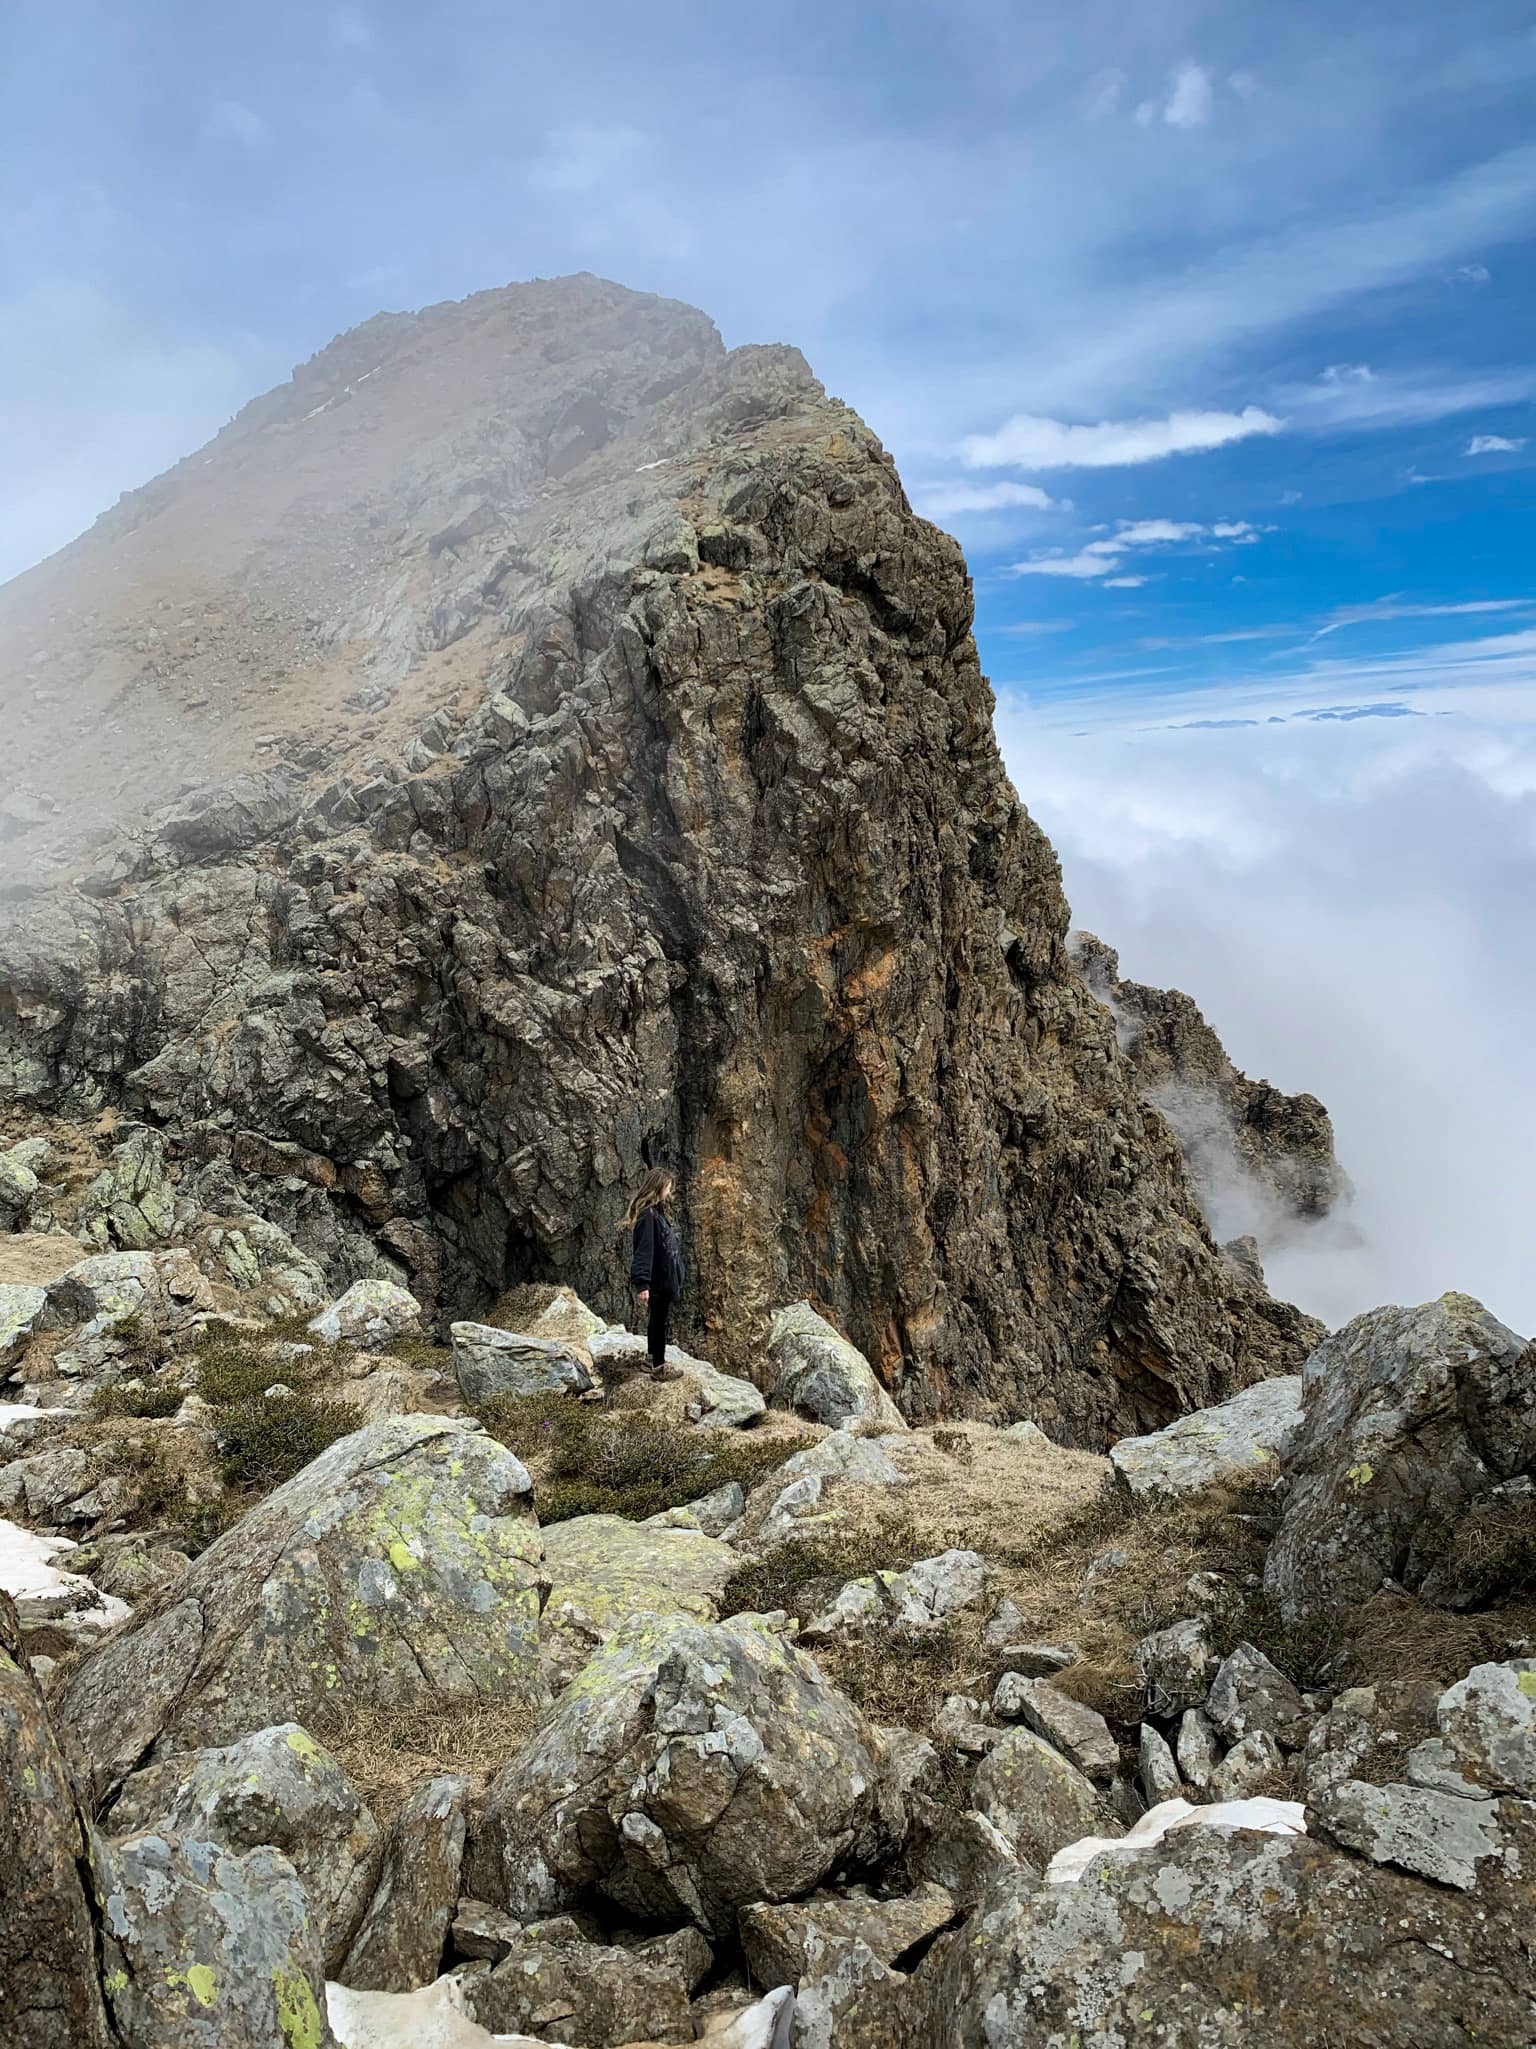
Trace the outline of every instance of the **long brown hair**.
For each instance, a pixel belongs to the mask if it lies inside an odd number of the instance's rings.
[[[653,1206],[663,1206],[675,1188],[675,1178],[668,1169],[653,1166],[631,1198],[622,1220],[624,1228],[633,1227],[644,1210]]]

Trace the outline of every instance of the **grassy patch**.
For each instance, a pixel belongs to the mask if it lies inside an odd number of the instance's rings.
[[[785,1611],[803,1624],[821,1609],[845,1582],[881,1571],[901,1571],[923,1553],[923,1540],[916,1528],[903,1520],[875,1525],[828,1525],[824,1530],[798,1537],[746,1563],[729,1579],[722,1600],[722,1613]]]
[[[222,1495],[194,1491],[187,1472],[174,1461],[163,1441],[140,1439],[123,1441],[98,1451],[103,1463],[130,1480],[137,1501],[130,1526],[160,1528],[177,1547],[195,1557],[237,1520],[241,1505]]]
[[[379,1349],[382,1356],[413,1368],[451,1372],[451,1348],[436,1343],[426,1338],[403,1335],[393,1339]]]
[[[601,1513],[639,1520],[695,1499],[734,1479],[748,1490],[801,1446],[801,1440],[780,1436],[756,1439],[749,1433],[679,1424],[640,1412],[610,1410],[560,1395],[497,1396],[475,1411],[487,1430],[534,1469],[536,1506],[542,1522],[553,1523],[579,1515]]]
[[[1471,1608],[1536,1594],[1536,1498],[1515,1496],[1475,1505],[1461,1516],[1449,1540],[1443,1565],[1458,1590],[1458,1604]]]
[[[343,1767],[352,1786],[382,1825],[390,1823],[412,1790],[434,1777],[448,1772],[466,1775],[478,1791],[524,1746],[535,1719],[535,1710],[520,1703],[478,1700],[458,1703],[435,1700],[413,1707],[358,1707],[342,1710],[333,1720],[318,1720],[312,1731]]]

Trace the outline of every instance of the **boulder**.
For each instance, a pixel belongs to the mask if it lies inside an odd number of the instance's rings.
[[[675,1962],[631,1949],[599,1945],[571,1934],[544,1940],[534,1928],[514,1942],[501,1962],[466,1985],[465,2002],[469,2015],[500,2038],[528,2034],[590,2049],[618,2049],[627,2044],[690,2044],[695,2040],[686,1980]]]
[[[913,2009],[907,1976],[883,1963],[868,1944],[858,1938],[813,1934],[808,1944],[805,1973],[795,1998],[790,2039],[793,2049],[891,2049],[892,2044],[912,2040]]]
[[[1240,1642],[1218,1668],[1204,1706],[1213,1725],[1228,1743],[1237,1743],[1256,1732],[1263,1732],[1285,1747],[1298,1747],[1305,1739],[1311,1719],[1295,1685],[1252,1643]]]
[[[39,1326],[47,1300],[47,1289],[41,1286],[15,1283],[0,1284],[0,1371],[13,1366],[20,1360],[28,1341]]]
[[[963,1809],[947,1801],[918,1793],[909,1802],[909,1827],[904,1859],[912,1881],[937,1885],[951,1895],[959,1912],[969,1913],[995,1879],[1039,1872],[1018,1854],[995,1822],[976,1808]]]
[[[801,1633],[806,1642],[833,1641],[883,1628],[916,1635],[933,1632],[952,1615],[985,1599],[988,1575],[984,1560],[974,1551],[955,1549],[918,1561],[902,1572],[881,1572],[846,1584],[824,1610],[806,1622]]]
[[[906,1429],[905,1421],[864,1355],[803,1300],[779,1310],[773,1317],[768,1342],[773,1398],[781,1406],[794,1408],[836,1428],[859,1421],[886,1432]]]
[[[1031,1680],[1010,1672],[1000,1679],[993,1697],[993,1711],[1002,1718],[1021,1721],[1048,1742],[1090,1779],[1105,1781],[1113,1777],[1119,1762],[1118,1746],[1103,1717],[1046,1679]]]
[[[1467,1295],[1449,1294],[1417,1308],[1383,1308],[1362,1315],[1324,1341],[1303,1368],[1304,1420],[1288,1454],[1285,1509],[1266,1561],[1265,1586],[1287,1620],[1369,1598],[1386,1579],[1435,1599],[1434,1574],[1469,1510],[1494,1488],[1536,1464],[1536,1352]]]
[[[1160,1717],[1170,1717],[1203,1703],[1219,1663],[1206,1622],[1186,1618],[1143,1638],[1136,1644],[1133,1654],[1139,1678],[1150,1712]]]
[[[814,1970],[817,1950],[830,1939],[860,1940],[882,1964],[894,1965],[956,1918],[956,1902],[940,1884],[924,1883],[911,1893],[885,1899],[859,1895],[819,1894],[801,1902],[747,1906],[740,1915],[740,1939],[755,1981],[762,1984],[797,1983]]]
[[[1191,1828],[1242,1829],[1286,1836],[1305,1833],[1305,1812],[1300,1803],[1260,1797],[1196,1806],[1175,1796],[1140,1814],[1133,1825],[1116,1838],[1091,1837],[1068,1846],[1051,1859],[1044,1880],[1050,1885],[1077,1884],[1100,1857],[1123,1858],[1166,1855],[1159,1847],[1175,1831]]]
[[[364,1349],[377,1349],[402,1336],[419,1334],[422,1322],[422,1307],[413,1295],[399,1285],[382,1279],[360,1279],[310,1321],[308,1330],[326,1344],[345,1343]]]
[[[1479,1860],[1499,1855],[1502,1849],[1497,1802],[1396,1783],[1381,1786],[1346,1779],[1322,1793],[1307,1805],[1308,1823],[1312,1831],[1379,1864],[1387,1865],[1466,1891],[1476,1886]]]
[[[107,2049],[111,2038],[98,1977],[91,1901],[86,1887],[88,1826],[33,1675],[29,1672],[14,1606],[0,1593],[0,1970],[6,2049]]]
[[[208,1283],[184,1248],[100,1253],[75,1263],[47,1286],[47,1302],[41,1321],[47,1327],[82,1325],[81,1338],[90,1339],[131,1321],[150,1331],[164,1332],[180,1328],[196,1316],[212,1311],[216,1305]]]
[[[28,1633],[46,1627],[58,1629],[78,1642],[90,1641],[129,1617],[127,1603],[106,1593],[66,1564],[79,1547],[63,1536],[41,1534],[0,1519],[0,1591],[12,1598],[21,1628]]]
[[[326,2010],[320,1949],[305,1893],[290,1862],[273,1849],[259,1848],[240,1854],[206,1843],[150,1832],[108,1845],[97,1839],[95,1858],[103,1984],[123,2049],[323,2049],[335,2049]]]
[[[391,1827],[376,1888],[338,1975],[348,1986],[363,1990],[405,1992],[433,1982],[439,1972],[458,1897],[466,1830],[465,1803],[470,1783],[462,1777],[444,1774],[415,1789],[406,1799]]]
[[[1088,1778],[1040,1735],[1029,1729],[1013,1729],[994,1746],[978,1768],[971,1793],[975,1808],[994,1825],[1016,1858],[1042,1869],[1057,1851],[1088,1834],[1119,1835],[1123,1830],[1110,1809]]]
[[[0,1231],[10,1232],[23,1228],[40,1190],[39,1177],[29,1164],[16,1156],[16,1148],[0,1153]]]
[[[373,1816],[357,1797],[339,1764],[295,1722],[260,1731],[231,1745],[192,1753],[130,1775],[113,1805],[106,1825],[114,1836],[146,1832],[215,1844],[234,1853],[265,1846],[280,1851],[292,1864],[313,1909],[323,1959],[329,1971],[342,1959],[375,1886],[380,1863],[381,1836]]]
[[[176,1598],[81,1662],[61,1703],[62,1718],[91,1760],[99,1789],[111,1788],[148,1755],[222,1744],[278,1722],[323,1719],[339,1703],[387,1706],[538,1695],[536,1566],[541,1548],[527,1473],[517,1460],[470,1421],[438,1417],[397,1417],[344,1437],[247,1515],[192,1563]]]
[[[803,1896],[836,1866],[870,1860],[900,1827],[881,1785],[886,1751],[878,1733],[805,1655],[745,1617],[709,1628],[674,1617],[634,1615],[600,1649],[488,1790],[473,1837],[467,1875],[471,1892],[523,1918],[552,1911],[595,1891],[638,1918],[692,1920],[707,1932],[728,1930],[740,1905]]]
[[[1274,1468],[1286,1455],[1302,1425],[1302,1379],[1294,1374],[1261,1380],[1214,1407],[1197,1410],[1148,1435],[1121,1438],[1108,1452],[1118,1479],[1138,1498],[1170,1497],[1192,1492],[1219,1482],[1245,1479]]]
[[[1536,1658],[1522,1658],[1510,1662],[1481,1664],[1441,1696],[1436,1712],[1443,1740],[1459,1768],[1473,1784],[1493,1792],[1508,1792],[1530,1800],[1536,1797]]]
[[[664,1355],[668,1364],[676,1367],[687,1385],[685,1403],[690,1420],[710,1426],[743,1428],[765,1412],[767,1400],[751,1381],[721,1370],[671,1344]],[[645,1336],[620,1326],[609,1326],[586,1341],[593,1364],[599,1371],[638,1374],[647,1368],[648,1355]]]
[[[885,1447],[890,1440],[861,1438],[836,1430],[815,1444],[793,1454],[749,1499],[747,1522],[754,1543],[765,1549],[794,1538],[802,1525],[815,1526],[836,1518],[835,1498],[829,1498],[828,1489],[843,1484],[854,1486],[906,1486],[909,1480]]]
[[[450,1325],[452,1367],[465,1402],[476,1405],[494,1397],[558,1393],[577,1394],[591,1390],[594,1381],[585,1364],[569,1344],[461,1320]]]
[[[606,1514],[569,1518],[544,1530],[544,1571],[550,1583],[541,1623],[546,1671],[556,1687],[576,1675],[596,1647],[633,1614],[675,1615],[705,1624],[719,1620],[722,1593],[742,1562],[738,1552],[696,1530],[657,1527]]]
[[[927,2020],[947,2049],[1029,2049],[1076,2040],[1086,2049],[1164,2039],[1170,2044],[1242,2043],[1245,2049],[1295,2049],[1343,2039],[1390,2048],[1529,2041],[1535,2012],[1527,1958],[1522,1956],[1528,1896],[1491,1916],[1476,1902],[1381,1869],[1307,1837],[1193,1826],[1170,1833],[1154,1854],[1103,1855],[1092,1865],[1092,1883],[997,1886],[928,1979]]]
[[[644,1520],[643,1526],[650,1528],[680,1528],[693,1530],[712,1537],[720,1537],[740,1520],[745,1508],[745,1494],[739,1482],[730,1481],[677,1509],[664,1510]]]
[[[175,1191],[168,1170],[165,1138],[158,1131],[140,1125],[112,1149],[110,1163],[90,1184],[80,1202],[73,1227],[77,1236],[104,1251],[113,1246],[126,1250],[147,1250],[176,1236],[177,1222]]]
[[[86,1452],[77,1447],[67,1446],[31,1454],[0,1467],[0,1509],[8,1516],[22,1515],[30,1523],[51,1528],[69,1522],[88,1522],[95,1519],[95,1511],[89,1503],[79,1513],[71,1506],[93,1493],[101,1474]]]

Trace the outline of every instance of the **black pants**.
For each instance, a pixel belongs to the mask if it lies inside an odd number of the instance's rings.
[[[647,1324],[648,1353],[653,1368],[664,1364],[668,1335],[668,1324],[675,1297],[672,1293],[653,1286],[650,1291]]]

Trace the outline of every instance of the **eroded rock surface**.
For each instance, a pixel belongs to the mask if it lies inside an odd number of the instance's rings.
[[[1066,1444],[1149,1430],[1298,1360],[1302,1338],[1236,1278],[1211,1242],[1174,1141],[1069,958],[1057,861],[1004,775],[971,631],[972,595],[959,547],[911,511],[889,456],[788,347],[725,349],[702,313],[577,277],[366,322],[248,407],[212,442],[0,594],[0,664],[12,768],[29,793],[29,894],[8,900],[0,940],[0,1091],[10,1100],[87,1116],[108,1105],[161,1132],[180,1201],[205,1214],[267,1216],[338,1289],[359,1278],[405,1284],[434,1313],[474,1317],[511,1282],[562,1279],[612,1319],[625,1304],[617,1225],[648,1159],[675,1161],[692,1272],[680,1333],[728,1369],[754,1373],[779,1306],[813,1299],[867,1359],[906,1416],[1031,1414]],[[64,732],[109,735],[97,759]],[[206,765],[206,785],[179,786],[189,758]]]

